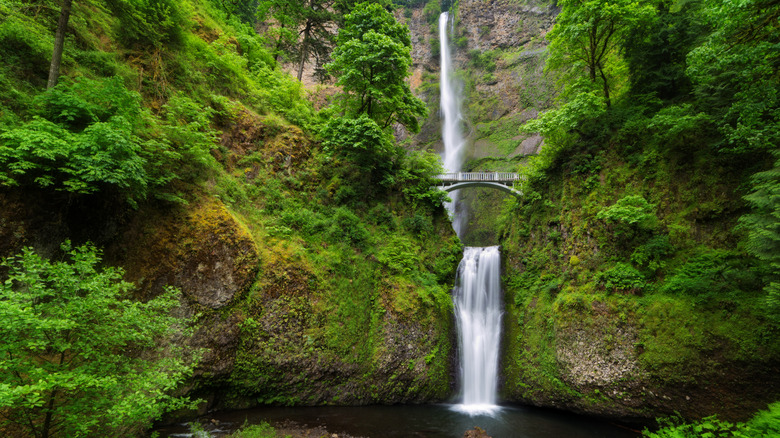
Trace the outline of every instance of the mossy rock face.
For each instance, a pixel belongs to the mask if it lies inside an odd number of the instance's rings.
[[[143,295],[155,295],[165,284],[180,287],[189,304],[217,310],[230,303],[236,295],[248,288],[254,279],[258,268],[259,256],[253,241],[248,232],[219,201],[203,197],[198,203],[185,207],[178,207],[172,212],[153,210],[140,212],[122,238],[128,280],[133,281]]]

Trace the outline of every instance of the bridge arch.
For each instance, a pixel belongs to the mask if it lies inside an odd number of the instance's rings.
[[[491,188],[506,192],[518,197],[523,195],[521,191],[514,189],[513,185],[515,182],[524,178],[515,173],[505,172],[458,172],[442,174],[436,177],[440,182],[439,188],[447,192],[470,187],[482,187]]]
[[[474,187],[484,187],[496,189],[513,195],[517,197],[522,197],[522,192],[503,184],[495,182],[477,181],[470,181],[466,182],[461,182],[439,187],[442,191],[449,192],[465,188]]]

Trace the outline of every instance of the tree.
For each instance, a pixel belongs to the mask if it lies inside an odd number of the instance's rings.
[[[594,85],[600,85],[606,105],[611,106],[609,77],[607,73],[610,60],[618,55],[617,51],[627,43],[626,36],[628,31],[654,16],[654,6],[649,3],[640,3],[633,0],[561,0],[558,4],[561,8],[561,13],[557,16],[555,25],[547,37],[551,40],[549,64],[550,68],[559,68],[573,64],[583,66],[586,70],[589,81]]]
[[[357,118],[363,113],[373,120],[383,129],[398,123],[415,133],[419,131],[418,117],[423,117],[427,111],[423,102],[413,95],[406,81],[411,63],[411,41],[408,28],[398,23],[392,15],[379,4],[366,2],[356,5],[351,13],[346,16],[344,26],[340,29],[337,40],[337,45],[332,54],[332,62],[325,67],[338,78],[336,84],[342,88],[343,92],[340,97],[339,109],[348,117]]]
[[[328,29],[328,25],[334,23],[335,14],[331,12],[333,5],[333,0],[318,1],[312,0],[307,0],[302,10],[303,28],[300,33],[302,37],[301,41],[299,66],[297,79],[301,81],[304,67],[310,53],[314,53],[318,60],[326,58],[329,53],[331,44],[333,40],[333,33]]]
[[[685,2],[681,7],[671,10],[671,5],[663,1],[659,6],[656,18],[641,26],[634,27],[627,33],[627,39],[632,43],[623,48],[628,66],[632,95],[651,94],[665,100],[687,98],[691,87],[690,80],[685,73],[686,65],[686,56],[693,46],[707,33],[699,11],[701,2]]]
[[[63,0],[55,36],[54,47],[50,67],[47,85],[47,88],[52,88],[57,85],[62,56],[64,45],[65,34],[69,20],[72,3],[72,0]]]
[[[266,0],[259,3],[257,16],[262,23],[272,18],[276,25],[272,31],[276,33],[275,56],[278,61],[282,52],[287,52],[293,55],[297,54],[298,62],[297,80],[302,80],[303,69],[312,53],[320,63],[328,57],[334,38],[334,34],[331,29],[335,27],[337,15],[334,11],[335,0]]]
[[[773,168],[753,175],[753,191],[745,197],[752,208],[752,212],[741,217],[739,228],[747,232],[747,248],[750,253],[768,265],[768,274],[766,280],[765,292],[767,292],[768,310],[776,321],[780,320],[780,152],[775,152],[775,157],[778,158]]]
[[[151,421],[166,411],[187,405],[186,400],[168,395],[191,371],[193,366],[173,343],[160,341],[182,333],[182,321],[169,314],[178,304],[177,291],[169,289],[162,295],[145,303],[126,299],[133,285],[121,280],[123,270],[115,268],[99,269],[100,253],[89,244],[74,248],[67,242],[61,247],[71,261],[52,262],[43,258],[27,248],[19,255],[6,259],[1,265],[9,274],[0,287],[0,338],[0,426],[12,427],[36,438],[94,436],[128,436],[148,428]]]
[[[691,51],[687,58],[688,68],[686,72],[694,84],[694,92],[697,104],[711,116],[725,140],[719,146],[720,151],[734,156],[741,156],[751,162],[762,162],[780,143],[780,78],[777,73],[780,62],[780,54],[777,49],[780,42],[780,3],[772,0],[748,0],[736,2],[726,2],[711,0],[704,2],[704,16],[713,31],[702,45]]]

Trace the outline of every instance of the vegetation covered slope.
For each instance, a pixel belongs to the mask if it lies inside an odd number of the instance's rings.
[[[408,94],[391,105],[381,92],[368,112],[353,103],[363,90],[348,59],[334,69],[353,75],[340,100],[319,114],[310,106],[300,84],[278,68],[275,35],[255,33],[253,6],[239,2],[74,1],[66,37],[59,86],[44,90],[60,4],[49,2],[0,2],[0,252],[7,257],[29,246],[46,257],[61,258],[60,243],[68,238],[77,243],[89,241],[105,249],[105,263],[124,268],[126,279],[134,283],[133,297],[145,301],[164,292],[166,284],[179,287],[182,295],[176,316],[193,320],[192,337],[176,340],[202,353],[192,379],[177,391],[205,399],[201,407],[236,407],[264,403],[291,404],[351,404],[443,400],[451,394],[451,305],[448,293],[461,247],[451,228],[430,178],[440,170],[434,155],[405,153],[393,143],[388,117],[414,128],[415,117],[425,110]],[[343,11],[346,24],[393,27],[392,17],[383,8],[349,3]],[[377,43],[391,48],[400,59],[408,55],[408,39],[401,30]],[[369,80],[402,92],[403,71]],[[35,403],[32,426],[43,424],[51,410]],[[17,406],[3,398],[2,416],[13,421]],[[155,416],[146,411],[127,420],[142,425]],[[361,42],[338,41],[356,51]]]
[[[528,179],[521,201],[506,201],[499,222],[506,263],[507,327],[504,394],[508,399],[613,415],[655,416],[676,411],[689,418],[717,414],[739,420],[779,398],[777,271],[778,214],[777,193],[778,89],[778,6],[769,2],[753,1],[737,3],[689,2],[558,2],[561,12],[551,33],[547,69],[565,81],[557,110],[547,112],[523,128],[524,132],[542,132],[546,142],[540,153],[519,166]]]

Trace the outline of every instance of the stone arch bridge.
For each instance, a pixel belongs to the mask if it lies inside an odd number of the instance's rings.
[[[446,173],[435,176],[441,182],[437,187],[447,192],[470,187],[485,187],[497,189],[511,194],[517,197],[522,197],[522,192],[514,188],[515,181],[525,180],[525,176],[521,177],[518,173],[506,172],[456,172],[454,173]]]

